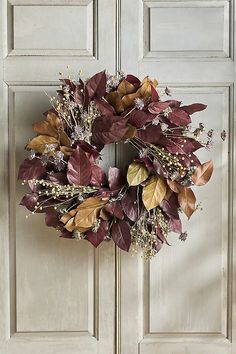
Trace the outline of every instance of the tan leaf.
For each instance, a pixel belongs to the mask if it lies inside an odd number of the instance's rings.
[[[76,229],[81,230],[81,228],[83,229],[90,228],[94,225],[98,217],[103,206],[108,203],[108,198],[104,199],[103,197],[103,199],[99,197],[90,197],[80,204],[77,209],[77,213],[75,217],[75,223]]]
[[[120,84],[118,86],[117,90],[122,96],[135,92],[136,90],[135,86],[130,83],[126,80],[122,80]]]
[[[137,92],[126,95],[122,97],[121,101],[124,108],[125,109],[133,105],[136,98],[140,98],[141,96],[141,92],[140,94],[139,89]]]
[[[192,176],[192,180],[194,184],[198,186],[202,186],[206,184],[210,179],[212,175],[214,167],[213,166],[213,162],[210,160],[201,165],[197,167],[193,175]]]
[[[75,227],[75,218],[73,217],[71,217],[67,222],[64,227],[70,232],[74,231]]]
[[[106,99],[114,108],[117,113],[120,113],[124,111],[124,107],[122,102],[121,99],[121,95],[116,91],[112,91],[114,92],[111,92],[106,95]]]
[[[44,120],[45,121],[40,121],[33,124],[33,130],[37,133],[43,135],[48,135],[57,138],[58,134],[56,129],[53,127],[51,125],[48,121]]]
[[[70,139],[64,130],[62,130],[59,132],[59,136],[60,144],[64,146],[69,147],[71,146],[71,141]]]
[[[48,112],[46,119],[46,121],[48,121],[51,126],[57,130],[62,128],[62,126],[60,118],[53,112]]]
[[[171,187],[170,189],[167,185],[166,188],[166,193],[164,198],[165,200],[169,200],[169,199],[173,192],[171,189]]]
[[[130,124],[126,125],[128,126],[128,129],[124,136],[123,135],[122,140],[130,139],[134,137],[136,135],[137,131],[137,129],[133,126]]]
[[[100,212],[100,215],[99,216],[104,220],[109,220],[111,218],[111,214],[109,214],[103,207]]]
[[[178,196],[178,201],[180,206],[182,210],[188,218],[189,219],[195,210],[196,209],[195,205],[196,201],[196,198],[193,192],[190,188],[184,187],[183,187],[179,193]]]
[[[164,198],[166,194],[166,190],[167,186],[164,179],[160,177],[153,175],[143,189],[142,196],[143,203],[147,210],[150,210],[156,207],[161,203]]]
[[[62,151],[64,155],[68,157],[71,156],[72,152],[73,154],[74,149],[70,147],[64,146],[60,146],[60,150]]]
[[[175,192],[175,193],[179,193],[183,187],[177,182],[175,181],[167,180],[167,183],[171,190]]]
[[[74,217],[77,212],[77,209],[75,209],[71,210],[71,211],[64,214],[60,219],[60,221],[64,223],[65,224],[73,217]]]
[[[153,86],[156,87],[158,85],[158,81],[156,79],[152,80],[148,77],[150,76],[147,76],[142,80],[141,85],[143,85],[145,83],[149,83]]]
[[[43,154],[48,152],[47,149],[46,145],[48,144],[52,144],[55,145],[55,149],[58,147],[59,143],[57,139],[53,137],[45,135],[39,135],[31,140],[26,147],[27,149],[31,149]]]
[[[149,173],[147,169],[144,165],[144,164],[140,162],[134,161],[129,165],[127,173],[127,180],[129,185],[132,186],[136,186],[140,184],[148,178]]]

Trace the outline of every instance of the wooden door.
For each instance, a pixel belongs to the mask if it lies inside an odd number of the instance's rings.
[[[235,339],[235,311],[233,317],[233,305],[235,301],[235,290],[233,286],[233,211],[234,192],[233,187],[234,172],[233,168],[234,106],[234,44],[233,40],[234,10],[234,2],[229,0],[164,0],[121,0],[121,68],[127,72],[133,72],[140,77],[149,75],[158,79],[164,89],[166,85],[171,89],[173,97],[182,100],[186,103],[201,102],[208,105],[207,111],[194,117],[194,125],[202,122],[219,132],[224,128],[229,131],[228,142],[222,144],[218,138],[214,148],[211,152],[202,152],[201,157],[204,161],[212,156],[215,166],[215,172],[210,183],[196,191],[198,200],[202,201],[203,211],[195,214],[185,226],[189,231],[189,236],[184,244],[173,235],[169,239],[172,246],[167,246],[148,264],[140,258],[132,258],[122,252],[120,256],[120,306],[119,316],[120,322],[119,345],[121,354],[232,354],[236,352]],[[119,159],[122,163],[123,157],[121,151]]]
[[[43,112],[51,106],[44,92],[53,93],[58,86],[59,72],[67,72],[66,66],[70,65],[70,71],[76,74],[82,69],[84,78],[105,68],[112,73],[115,72],[116,59],[115,54],[115,0],[2,0],[1,15],[3,46],[2,45],[0,74],[3,81],[1,87],[0,152],[1,182],[1,207],[0,218],[1,224],[0,261],[0,350],[1,354],[32,354],[43,353],[71,354],[75,353],[92,354],[97,353],[112,354],[114,345],[115,291],[115,264],[114,247],[111,242],[96,250],[87,242],[81,242],[59,238],[56,233],[45,226],[42,215],[31,216],[26,220],[27,211],[17,205],[26,189],[16,180],[18,166],[26,154],[24,150],[25,143],[32,136],[31,123],[41,119]],[[115,159],[111,148],[106,154],[105,164],[113,164]]]

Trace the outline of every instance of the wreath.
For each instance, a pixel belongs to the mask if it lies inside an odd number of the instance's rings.
[[[141,82],[136,76],[120,73],[116,76],[109,75],[103,70],[87,80],[66,78],[61,74],[59,90],[56,97],[50,97],[52,108],[45,113],[45,119],[33,124],[33,129],[38,135],[31,139],[25,147],[31,154],[20,165],[18,178],[29,185],[30,191],[23,198],[20,204],[26,207],[32,213],[45,213],[45,225],[56,228],[62,237],[88,240],[96,247],[103,241],[112,239],[121,250],[129,251],[131,245],[134,252],[141,248],[146,259],[151,258],[161,249],[164,243],[168,244],[167,237],[170,232],[178,233],[181,240],[186,240],[187,233],[182,231],[180,213],[182,212],[189,218],[198,208],[192,186],[201,186],[207,183],[213,173],[213,162],[209,161],[201,164],[195,153],[199,148],[211,148],[213,130],[205,131],[204,124],[200,123],[196,128],[191,127],[191,115],[205,109],[206,105],[199,103],[184,105],[180,102],[170,98],[170,92],[167,87],[162,93],[156,90],[158,82],[147,77]],[[109,167],[106,174],[100,163],[104,146],[116,143],[129,144],[136,152],[136,157],[128,166],[125,173],[116,167]],[[220,135],[225,140],[225,130]]]

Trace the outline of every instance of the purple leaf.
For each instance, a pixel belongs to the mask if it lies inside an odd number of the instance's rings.
[[[147,121],[149,117],[148,116],[145,112],[144,112],[140,110],[136,109],[132,111],[131,112],[128,117],[129,117],[128,123],[129,123],[135,127],[138,128],[144,127],[143,126]]]
[[[98,246],[104,239],[107,234],[108,229],[109,225],[110,224],[106,221],[102,221],[100,226],[97,232],[93,232],[92,230],[87,231],[86,234],[86,239],[90,242],[91,242],[94,247],[98,247]]]
[[[88,91],[90,99],[96,98],[101,99],[106,93],[106,76],[105,71],[103,71],[96,74],[89,79],[86,85],[86,87]]]
[[[118,116],[110,116],[108,117],[100,117],[96,118],[93,124],[92,129],[92,142],[93,144],[104,145],[113,143],[122,140],[120,139],[124,136],[128,129],[127,125],[126,127],[127,118]]]
[[[160,227],[159,226],[158,224],[156,227],[156,234],[160,240],[164,243],[168,244],[169,246],[169,244],[165,236],[164,236],[162,231]]]
[[[160,204],[160,208],[171,218],[178,219],[179,217],[178,210],[178,206],[174,205],[174,203],[170,201],[172,200],[166,201],[168,200],[163,200]]]
[[[72,184],[79,185],[83,185],[85,186],[89,184],[91,179],[91,165],[89,160],[84,151],[78,146],[77,146],[76,150],[73,152],[68,161],[67,175],[68,181]]]
[[[190,138],[168,138],[170,139],[166,139],[164,144],[161,146],[165,146],[168,151],[175,154],[175,153],[184,154],[184,155],[189,154],[203,147],[202,144],[194,139]]]
[[[103,99],[96,99],[94,100],[96,105],[98,109],[101,113],[102,116],[109,116],[114,115],[116,114],[114,109],[108,102]]]
[[[119,191],[125,183],[125,180],[121,172],[121,170],[115,167],[110,167],[108,173],[108,178],[109,186],[110,190],[114,192],[115,193]]]
[[[102,186],[107,184],[107,178],[105,173],[102,168],[97,165],[93,165],[92,168],[91,182],[90,180],[91,185],[98,186]]]
[[[188,113],[184,110],[180,108],[174,108],[173,107],[172,112],[171,111],[168,115],[168,120],[172,123],[177,126],[185,126],[191,123],[191,119]]]
[[[124,212],[129,219],[134,222],[138,219],[138,215],[137,196],[137,188],[135,187],[130,187],[125,195],[121,200],[121,205],[123,209]]]
[[[181,109],[182,109],[190,115],[196,112],[201,111],[206,109],[207,105],[199,103],[195,103],[187,106],[182,106]]]
[[[118,220],[118,221],[113,223],[111,230],[111,235],[113,240],[119,248],[128,252],[131,244],[131,241],[130,228],[127,222],[122,220]]]
[[[118,219],[122,219],[124,218],[124,214],[120,203],[119,201],[115,201],[115,202],[110,203],[105,206],[104,209],[106,211],[110,214],[118,218]]]
[[[35,178],[35,179],[39,179],[46,171],[45,167],[42,164],[41,160],[37,158],[35,158],[31,160],[27,158],[22,163],[19,168],[18,177],[18,179],[25,180],[29,180]]]
[[[155,126],[151,125],[144,129],[138,130],[137,135],[140,139],[146,142],[152,143],[154,144],[158,144],[161,134],[162,136],[162,131],[160,125]]]
[[[157,254],[161,249],[163,245],[163,242],[159,241],[161,240],[155,240],[157,241],[153,244],[153,248],[156,250]]]
[[[59,219],[59,215],[57,211],[52,208],[47,208],[45,211],[45,222],[47,226],[56,228],[60,223]]]

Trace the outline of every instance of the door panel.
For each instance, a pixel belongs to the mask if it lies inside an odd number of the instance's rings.
[[[120,254],[120,271],[119,275],[121,292],[120,311],[120,346],[122,354],[166,354],[233,353],[235,345],[232,341],[233,326],[232,315],[233,295],[232,273],[233,269],[232,252],[232,217],[233,139],[234,75],[233,46],[231,41],[233,10],[231,1],[162,1],[130,0],[128,7],[126,1],[121,1],[121,68],[126,72],[131,72],[142,78],[147,75],[157,78],[160,83],[160,91],[167,86],[171,89],[173,97],[187,103],[202,102],[208,105],[207,110],[193,116],[193,127],[201,122],[219,132],[223,129],[229,131],[230,142],[222,143],[216,135],[214,148],[210,152],[202,151],[199,155],[202,161],[213,159],[215,167],[213,178],[207,186],[196,189],[197,200],[202,202],[203,211],[198,211],[189,222],[185,219],[184,226],[189,235],[185,243],[181,242],[175,234],[169,236],[171,247],[165,246],[157,256],[149,262],[124,254]],[[122,152],[119,157],[121,165],[124,160]]]
[[[59,72],[67,72],[66,66],[70,65],[69,74],[77,76],[81,68],[85,77],[105,68],[111,73],[115,72],[116,61],[115,54],[115,1],[77,0],[49,0],[45,1],[25,0],[4,1],[2,3],[3,32],[4,44],[1,56],[1,76],[3,80],[3,88],[1,94],[4,103],[1,113],[1,225],[0,310],[0,352],[6,354],[59,353],[63,354],[82,353],[88,354],[97,353],[111,354],[114,348],[115,316],[115,246],[111,243],[107,243],[95,250],[89,242],[58,238],[57,232],[44,224],[44,215],[30,215],[26,220],[27,210],[18,205],[27,188],[16,180],[19,164],[28,154],[24,150],[24,146],[33,135],[32,123],[43,118],[43,113],[51,107],[45,91],[50,94],[55,92],[58,86]],[[112,146],[104,153],[103,168],[115,164],[115,150]],[[104,22],[99,20],[102,14]]]

